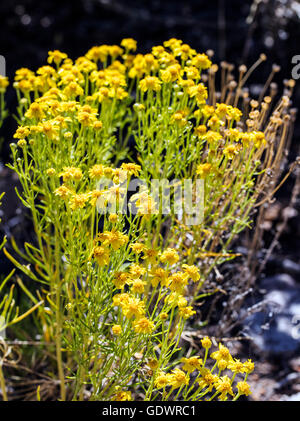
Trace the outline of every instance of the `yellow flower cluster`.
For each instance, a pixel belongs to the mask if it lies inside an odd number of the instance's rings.
[[[43,280],[55,296],[48,331],[63,333],[70,349],[70,366],[77,368],[74,400],[88,387],[93,399],[130,400],[130,392],[123,390],[133,374],[143,375],[142,364],[148,364],[146,383],[151,382],[145,398],[151,400],[154,388],[165,400],[175,391],[184,398],[199,399],[205,398],[234,399],[250,393],[247,376],[255,368],[251,360],[243,362],[232,357],[228,348],[221,344],[209,356],[214,363],[212,368],[207,366],[207,358],[213,342],[207,337],[201,340],[205,356],[184,356],[178,365],[174,360],[187,319],[196,319],[197,300],[203,283],[226,254],[234,235],[249,224],[252,204],[263,191],[267,176],[262,163],[278,168],[283,145],[276,151],[277,136],[273,137],[273,126],[265,124],[270,114],[270,97],[265,97],[259,105],[250,101],[243,89],[229,78],[217,93],[213,82],[218,66],[212,63],[212,54],[199,53],[179,39],[173,38],[153,47],[149,53],[137,53],[137,42],[131,38],[124,38],[119,45],[95,45],[75,61],[59,50],[49,51],[47,63],[35,71],[25,68],[16,71],[14,84],[19,99],[18,114],[19,125],[14,134],[17,145],[12,144],[13,168],[19,176],[24,192],[24,203],[32,210],[38,247],[28,251],[28,260],[36,274],[35,278]],[[186,202],[178,214],[175,206],[166,216],[163,203],[148,188],[153,179],[158,180],[193,180],[204,184],[203,222],[188,226]],[[62,338],[58,336],[56,342],[62,401],[66,396],[63,375],[68,369],[64,356],[60,354]],[[289,133],[285,121],[279,117],[287,111],[287,98],[271,118],[275,121],[274,133],[282,126],[279,133]],[[127,200],[129,181],[140,176],[146,182]],[[184,199],[176,201],[175,190],[170,193],[167,208],[181,203]],[[0,77],[0,95],[9,85],[7,78]],[[256,196],[252,199],[255,181],[262,182]],[[75,348],[80,355],[73,356]],[[97,386],[107,384],[103,390]],[[67,310],[59,315],[60,308]]]
[[[218,350],[210,354],[210,358],[217,361],[211,369],[206,366],[208,351],[212,345],[210,338],[204,337],[201,341],[202,345],[205,350],[205,355],[204,360],[198,356],[184,357],[181,359],[182,369],[176,368],[169,373],[162,371],[156,371],[154,383],[157,389],[165,389],[167,386],[171,388],[169,394],[176,389],[183,390],[184,396],[187,399],[192,396],[194,400],[200,400],[205,396],[205,400],[211,400],[208,398],[217,396],[219,400],[227,400],[229,395],[235,400],[242,395],[248,396],[251,392],[249,385],[246,380],[248,375],[254,370],[254,363],[250,360],[243,362],[233,358],[230,353],[229,349],[220,343]],[[244,379],[233,384],[237,374],[244,374]],[[190,375],[196,371],[196,377],[193,381],[192,385],[189,384],[191,380]],[[221,374],[227,369],[226,374]],[[230,370],[232,373],[231,377],[229,374]],[[218,371],[214,372],[217,366]]]

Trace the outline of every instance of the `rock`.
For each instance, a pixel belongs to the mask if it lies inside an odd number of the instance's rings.
[[[263,279],[260,284],[264,291],[264,305],[260,311],[246,318],[244,323],[246,334],[252,337],[254,343],[260,351],[276,355],[288,353],[293,353],[300,349],[300,288],[291,276],[287,274],[280,274],[275,276]]]
[[[284,259],[282,263],[282,268],[288,273],[292,275],[299,275],[299,282],[300,280],[300,264],[293,261],[289,259]]]
[[[300,401],[300,392],[295,394],[294,394],[290,396],[286,395],[284,395],[281,397],[281,401]]]

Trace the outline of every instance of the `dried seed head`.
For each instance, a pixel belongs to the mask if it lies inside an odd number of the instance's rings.
[[[237,86],[237,82],[233,80],[229,83],[229,88],[232,92]]]
[[[270,104],[272,100],[273,99],[269,96],[265,96],[267,97],[264,97],[264,102],[268,104]]]
[[[250,104],[252,108],[257,108],[259,104],[258,101],[254,100],[252,100],[251,99]]]
[[[280,71],[281,69],[282,68],[278,65],[277,64],[273,64],[272,69],[272,71],[276,73]]]

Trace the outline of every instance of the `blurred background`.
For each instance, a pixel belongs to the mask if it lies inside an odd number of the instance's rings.
[[[138,42],[138,50],[143,53],[150,51],[151,47],[173,37],[181,39],[200,52],[214,50],[214,63],[226,60],[238,66],[243,63],[250,67],[263,52],[267,55],[267,60],[253,75],[249,81],[252,92],[258,92],[268,77],[274,63],[278,64],[282,70],[274,78],[282,92],[284,80],[290,79],[293,67],[292,58],[300,53],[300,2],[296,0],[188,0],[182,1],[160,0],[56,0],[44,2],[33,0],[22,1],[11,0],[0,2],[0,54],[6,58],[6,74],[12,82],[16,68],[25,67],[35,70],[46,63],[48,50],[60,49],[74,59],[83,54],[93,45],[106,44],[118,44],[125,37],[134,37]],[[255,385],[251,400],[300,400],[300,337],[300,284],[300,233],[299,200],[295,200],[282,234],[274,249],[268,264],[257,285],[257,293],[250,304],[263,303],[269,295],[269,301],[241,327],[239,332],[254,339],[247,344],[247,352],[258,360],[258,368],[252,380]],[[0,138],[5,138],[0,153],[0,192],[6,191],[1,212],[1,235],[5,234],[9,237],[13,233],[16,238],[30,237],[30,224],[14,192],[15,179],[5,165],[9,160],[9,145],[17,125],[11,115],[2,126]],[[276,229],[285,219],[285,210],[290,208],[290,200],[295,184],[295,175],[292,175],[277,194],[277,201],[271,213],[266,236],[276,233]],[[294,134],[288,158],[291,163],[299,153],[300,121],[295,124]],[[7,94],[7,105],[12,115],[16,104],[15,91],[10,87]],[[295,108],[300,104],[300,79],[296,83],[293,101]],[[9,270],[8,263],[1,257],[1,271],[5,273]]]

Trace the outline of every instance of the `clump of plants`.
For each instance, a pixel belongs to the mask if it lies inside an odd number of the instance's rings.
[[[127,38],[118,45],[97,45],[74,61],[63,52],[50,50],[47,64],[36,70],[22,68],[17,71],[13,85],[18,98],[17,127],[11,147],[12,160],[8,165],[18,176],[21,188],[15,192],[31,216],[35,239],[32,243],[16,244],[13,237],[4,252],[21,274],[15,279],[27,306],[17,322],[27,330],[23,337],[40,338],[40,344],[34,352],[35,357],[45,360],[50,379],[38,385],[33,399],[48,399],[49,382],[55,384],[50,399],[73,400],[120,400],[131,399],[154,400],[182,399],[187,400],[237,399],[250,393],[246,377],[255,368],[251,359],[243,362],[231,356],[229,349],[220,343],[218,350],[209,354],[212,343],[208,337],[202,337],[200,355],[184,356],[183,330],[197,319],[197,304],[209,294],[204,290],[207,280],[221,263],[236,256],[231,250],[232,242],[241,231],[251,225],[253,209],[272,198],[280,182],[285,151],[291,132],[290,98],[293,86],[292,82],[279,100],[275,87],[266,85],[260,99],[251,99],[245,84],[252,71],[265,57],[261,56],[253,68],[240,67],[237,82],[228,63],[222,63],[220,72],[211,55],[199,53],[179,39],[170,39],[146,54],[136,53],[136,40]],[[2,302],[5,324],[12,300],[3,296]],[[1,375],[2,397],[6,400],[5,376]],[[0,79],[0,86],[6,89],[7,81]],[[31,360],[27,350],[23,358]]]

